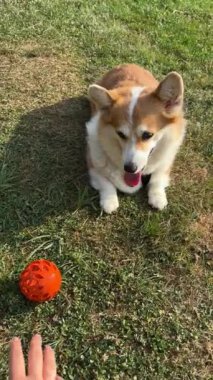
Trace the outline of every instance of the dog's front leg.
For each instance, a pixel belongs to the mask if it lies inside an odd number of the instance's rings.
[[[94,169],[90,169],[89,173],[90,173],[91,184],[95,189],[99,191],[100,197],[100,205],[103,210],[107,213],[109,214],[116,210],[119,206],[119,203],[115,186],[106,178],[101,175]]]
[[[180,132],[179,138],[172,134],[173,129],[168,129],[166,134],[164,136],[159,142],[154,150],[151,154],[146,167],[143,174],[151,174],[151,178],[149,182],[148,189],[148,200],[150,205],[155,208],[161,210],[168,205],[165,188],[169,185],[170,173],[171,168],[175,159],[175,157],[183,140],[185,123]]]
[[[161,170],[154,172],[151,176],[151,178],[148,187],[148,201],[151,206],[155,208],[160,210],[164,209],[167,205],[168,203],[165,189],[169,184],[169,170],[167,171],[159,171]]]

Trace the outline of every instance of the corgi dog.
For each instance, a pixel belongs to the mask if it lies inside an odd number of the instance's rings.
[[[119,205],[117,190],[130,194],[134,193],[142,187],[143,177],[149,175],[150,179],[148,185],[148,202],[154,208],[161,210],[165,208],[168,202],[165,190],[169,183],[170,171],[176,155],[184,137],[186,125],[183,113],[183,99],[184,89],[182,77],[177,72],[171,72],[159,83],[150,72],[137,65],[131,64],[123,64],[106,73],[100,81],[89,86],[88,93],[92,111],[91,119],[86,123],[87,133],[87,158],[91,185],[100,193],[100,206],[107,213],[113,213]]]

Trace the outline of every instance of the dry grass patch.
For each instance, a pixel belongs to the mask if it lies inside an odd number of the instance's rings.
[[[2,101],[4,110],[11,109],[27,110],[40,106],[46,106],[71,96],[76,96],[81,95],[84,87],[82,79],[79,73],[79,58],[72,53],[66,54],[60,53],[56,54],[49,48],[45,46],[28,42],[29,43],[16,47],[12,45],[7,52],[0,49],[1,62],[0,67],[3,78],[2,83]]]
[[[201,214],[197,219],[192,225],[191,227],[196,237],[196,241],[195,244],[197,248],[197,250],[205,254],[208,254],[208,258],[209,258],[213,259],[213,213],[209,213],[205,214]]]

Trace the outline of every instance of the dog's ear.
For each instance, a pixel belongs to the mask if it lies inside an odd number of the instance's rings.
[[[164,108],[165,113],[169,116],[172,116],[178,113],[182,110],[183,102],[184,87],[182,77],[176,72],[170,72],[160,83],[158,87],[155,92],[155,93],[159,99],[163,102]]]
[[[97,108],[102,110],[105,109],[109,108],[113,103],[113,100],[108,90],[101,86],[94,84],[92,85],[90,85],[88,90],[88,94],[90,101],[94,103],[97,107]]]

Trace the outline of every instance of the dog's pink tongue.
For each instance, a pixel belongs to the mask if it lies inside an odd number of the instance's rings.
[[[124,180],[127,185],[131,187],[133,187],[137,185],[138,185],[138,184],[141,179],[141,175],[140,171],[139,173],[131,173],[125,172],[124,176]]]

